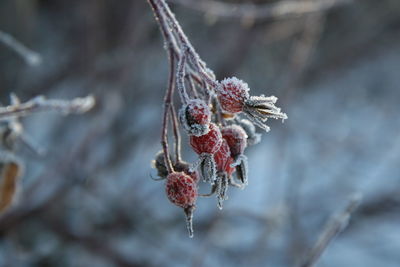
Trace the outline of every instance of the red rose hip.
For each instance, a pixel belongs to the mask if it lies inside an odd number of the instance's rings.
[[[203,100],[197,99],[191,99],[188,103],[182,107],[179,113],[179,118],[182,125],[185,130],[191,135],[200,136],[206,134],[209,130],[209,125],[211,121],[211,112],[207,104]]]
[[[174,204],[178,206],[183,208],[187,208],[194,205],[196,201],[197,197],[197,186],[195,181],[191,177],[186,174],[182,172],[174,172],[167,175],[166,188],[166,193],[169,200]]]
[[[235,77],[230,78],[226,78],[220,82],[216,89],[217,95],[221,106],[225,111],[233,113],[237,113],[243,111],[244,106],[246,101],[249,97],[249,92],[248,94],[249,89],[247,83],[240,80]]]
[[[206,153],[209,154],[213,154],[218,151],[221,145],[222,141],[222,137],[221,133],[219,129],[215,124],[211,123],[209,126],[209,132],[206,134],[201,136],[197,136],[191,135],[190,138],[190,144],[194,151],[198,154]]]

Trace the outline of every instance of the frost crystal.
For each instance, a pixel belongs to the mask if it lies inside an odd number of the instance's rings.
[[[275,106],[277,99],[275,96],[266,97],[263,95],[259,96],[252,96],[245,101],[244,112],[249,118],[251,120],[258,126],[268,132],[270,129],[265,123],[268,118],[280,119],[284,120],[287,119],[287,115],[281,112],[281,109]]]
[[[199,159],[197,163],[192,169],[194,169],[195,166],[199,166],[200,172],[204,182],[208,182],[212,184],[214,184],[214,183],[216,179],[216,164],[214,158],[212,154],[204,153],[202,154],[201,154]]]
[[[227,200],[228,199],[227,194],[228,184],[228,178],[226,174],[222,174],[218,176],[217,181],[217,186],[216,190],[217,194],[218,204],[217,203],[218,208],[222,210],[223,206],[223,201]]]

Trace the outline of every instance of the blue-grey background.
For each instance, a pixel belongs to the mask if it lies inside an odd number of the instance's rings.
[[[164,192],[164,183],[151,181],[150,175],[156,175],[149,162],[160,148],[161,108],[168,72],[168,65],[161,35],[147,2],[143,0],[82,0],[78,1],[48,0],[1,0],[0,5],[0,29],[11,34],[44,57],[42,64],[36,67],[29,66],[11,50],[0,43],[0,101],[7,105],[9,92],[15,92],[23,101],[40,94],[55,98],[69,98],[94,94],[98,101],[96,108],[87,114],[64,116],[54,113],[42,113],[22,119],[26,132],[48,152],[40,158],[21,145],[16,152],[26,164],[17,201],[10,211],[0,218],[0,266],[295,266],[307,254],[331,216],[342,210],[354,192],[362,193],[363,201],[352,217],[348,226],[325,251],[317,265],[328,267],[351,267],[400,266],[400,89],[400,2],[396,0],[355,0],[323,12],[291,18],[259,19],[221,18],[175,3],[172,8],[186,33],[201,56],[215,72],[218,79],[234,75],[246,81],[254,94],[276,95],[278,103],[289,118],[285,123],[270,121],[271,132],[263,135],[261,143],[246,150],[249,160],[249,186],[243,191],[232,188],[222,211],[217,209],[215,199],[199,199],[194,221],[195,237],[188,239],[182,211],[168,202]],[[183,152],[186,160],[193,162],[196,158],[184,139]],[[249,2],[262,5],[276,0],[228,1]],[[201,186],[204,193],[209,188]]]

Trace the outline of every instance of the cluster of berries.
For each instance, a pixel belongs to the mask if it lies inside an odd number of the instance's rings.
[[[205,197],[216,194],[218,207],[222,209],[224,200],[226,200],[228,187],[233,186],[243,189],[248,184],[248,176],[247,157],[243,154],[247,146],[257,144],[260,140],[260,134],[256,133],[254,124],[269,132],[269,128],[265,123],[268,118],[283,119],[288,117],[274,105],[277,99],[273,96],[269,97],[262,96],[254,97],[249,95],[249,89],[246,83],[236,78],[229,78],[216,83],[211,94],[212,101],[208,101],[198,98],[187,98],[179,112],[179,120],[182,127],[190,137],[190,145],[199,158],[196,163],[190,164],[175,157],[172,163],[173,170],[169,172],[166,163],[164,151],[160,151],[153,162],[153,166],[157,169],[160,179],[166,179],[165,189],[168,199],[174,204],[184,209],[187,219],[189,235],[193,236],[192,221],[193,213],[198,195]],[[200,180],[211,184],[211,192],[207,194],[198,194],[198,184]],[[243,119],[236,115],[243,112],[250,120]]]

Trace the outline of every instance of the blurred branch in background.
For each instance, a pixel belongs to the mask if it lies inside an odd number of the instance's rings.
[[[21,127],[47,149],[46,156],[37,157],[18,142],[15,152],[25,166],[23,176],[17,177],[14,164],[2,170],[12,188],[14,181],[19,182],[21,193],[14,204],[0,216],[0,266],[191,266],[269,266],[284,267],[304,263],[331,267],[351,265],[369,267],[398,265],[400,241],[398,227],[400,205],[399,190],[399,121],[393,114],[399,114],[399,56],[400,2],[396,0],[331,1],[227,0],[170,0],[174,11],[198,50],[216,71],[218,78],[234,73],[246,78],[260,93],[267,89],[280,97],[293,120],[287,121],[283,127],[275,127],[262,142],[262,148],[249,150],[252,163],[249,188],[240,195],[233,191],[224,213],[215,212],[213,199],[204,201],[197,215],[196,238],[189,240],[182,230],[182,213],[168,204],[160,186],[148,181],[150,162],[158,148],[162,91],[168,71],[158,29],[146,1],[77,1],[72,5],[62,0],[44,1],[25,1],[5,0],[0,3],[0,29],[9,36],[38,51],[45,62],[34,68],[22,61],[13,47],[0,40],[0,79],[2,111],[17,105],[8,102],[9,90],[24,99],[22,106],[41,94],[50,99],[65,99],[92,94],[96,96],[96,108],[86,116],[60,119],[51,112],[35,113],[17,123],[8,123],[20,117],[0,118],[0,124],[19,132]],[[364,201],[351,216],[350,226],[340,233],[347,219],[335,221],[332,213],[354,191],[362,191]],[[184,149],[182,157],[194,156]],[[188,141],[182,135],[182,147]],[[346,215],[345,208],[338,216]]]
[[[314,266],[322,254],[337,235],[341,233],[348,225],[350,218],[352,214],[359,205],[362,199],[362,195],[359,193],[355,193],[351,198],[345,209],[337,215],[335,215],[330,219],[322,232],[318,238],[314,246],[310,251],[309,254],[304,261],[299,267],[310,267]]]
[[[17,53],[28,65],[35,66],[40,65],[42,61],[42,58],[40,54],[28,48],[9,34],[2,31],[0,31],[0,42],[2,43]]]
[[[95,100],[93,96],[89,96],[82,98],[76,98],[72,100],[47,99],[43,96],[38,96],[28,101],[23,103],[18,103],[4,107],[0,107],[0,121],[4,120],[8,120],[9,118],[26,116],[36,112],[44,111],[49,110],[53,110],[58,111],[65,114],[74,113],[84,113],[92,108],[95,104]]]
[[[351,3],[354,0],[318,0],[314,1],[310,0],[302,0],[298,1],[288,0],[271,3],[262,4],[258,5],[246,3],[240,4],[233,4],[220,1],[206,0],[168,0],[169,2],[183,5],[189,8],[195,9],[210,15],[219,17],[234,18],[266,19],[277,20],[297,17],[312,13],[321,12],[340,5]]]

